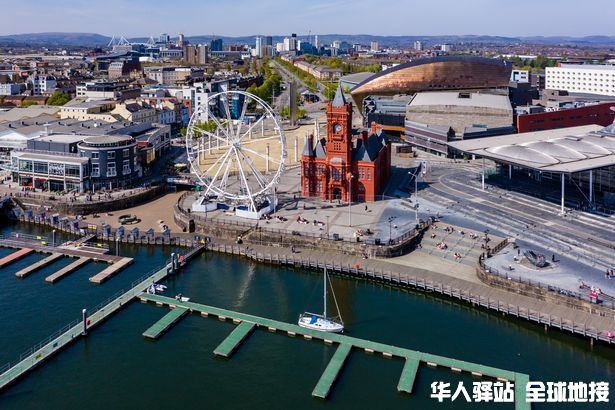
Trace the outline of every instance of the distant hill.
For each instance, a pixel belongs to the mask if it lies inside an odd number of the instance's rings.
[[[4,36],[0,36],[0,43],[6,44],[35,45],[60,46],[97,46],[106,45],[110,42],[110,37],[105,36],[93,33],[80,33],[58,32],[50,32],[48,33],[35,33],[17,34]]]
[[[615,36],[587,36],[583,37],[555,36],[512,37],[479,35],[451,35],[429,36],[412,35],[404,36],[381,36],[365,34],[350,35],[346,34],[323,34],[318,36],[321,44],[328,44],[337,40],[368,45],[372,41],[377,41],[380,46],[405,47],[412,45],[414,41],[419,40],[428,45],[447,43],[502,44],[500,45],[522,43],[553,45],[563,44],[585,46],[615,46]],[[104,46],[108,44],[111,38],[103,35],[91,33],[48,32],[50,33],[35,33],[0,36],[0,44],[7,45],[86,46]],[[208,43],[214,38],[222,38],[225,44],[253,44],[256,35],[235,37],[223,36],[200,35],[186,37],[191,43]],[[137,37],[128,39],[137,42],[146,42],[150,37]],[[282,42],[285,36],[273,35],[273,43]],[[307,35],[299,35],[298,39],[306,40]]]

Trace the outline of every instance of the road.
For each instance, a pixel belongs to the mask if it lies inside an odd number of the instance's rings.
[[[475,164],[462,165],[456,164],[452,167],[439,166],[431,164],[423,189],[419,193],[419,198],[423,198],[442,205],[458,214],[475,222],[492,228],[506,235],[547,250],[558,255],[564,254],[588,266],[603,270],[615,267],[615,242],[613,234],[615,227],[615,219],[581,212],[569,213],[563,216],[559,215],[558,205],[526,195],[503,190],[490,186],[483,192],[479,179],[479,166]]]

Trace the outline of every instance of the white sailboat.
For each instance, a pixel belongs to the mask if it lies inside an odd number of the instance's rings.
[[[326,268],[325,266],[323,276],[323,298],[324,304],[323,315],[307,312],[304,313],[299,316],[298,326],[313,330],[336,333],[340,333],[344,331],[344,326],[335,297],[332,286],[331,289],[338,313],[337,318],[327,317],[327,287],[328,277]]]

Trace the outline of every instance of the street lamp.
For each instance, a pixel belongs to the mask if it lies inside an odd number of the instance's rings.
[[[56,231],[55,228],[52,232],[52,246],[55,247],[55,235]]]
[[[388,243],[391,244],[392,242],[392,229],[391,224],[392,226],[392,221],[396,219],[396,216],[392,216],[388,218],[389,228],[389,239]]]
[[[352,175],[351,173],[350,176],[348,180],[348,186],[349,184],[348,191],[348,199],[349,219],[349,227],[351,227],[352,226],[351,221],[351,215],[352,193],[352,180],[354,177],[353,173]]]
[[[328,215],[326,215],[327,223],[326,230],[327,228],[327,239],[329,239],[329,220],[330,216]]]
[[[414,176],[415,188],[415,222],[418,223],[418,210],[419,206],[418,197],[418,184],[419,168],[418,166],[414,174],[413,175],[410,171],[409,173],[413,178]]]

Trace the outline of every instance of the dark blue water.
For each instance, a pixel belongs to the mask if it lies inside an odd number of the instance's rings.
[[[482,406],[459,403],[439,405],[429,397],[431,381],[465,382],[469,388],[473,378],[446,370],[421,367],[412,396],[399,394],[395,391],[404,362],[353,351],[327,401],[312,398],[311,393],[336,347],[257,330],[228,361],[214,357],[213,350],[234,329],[232,324],[193,315],[186,318],[157,341],[146,340],[141,334],[169,310],[135,302],[95,330],[0,395],[0,409],[59,409],[292,408],[419,408],[510,408],[514,406]],[[532,380],[615,381],[615,350],[605,346],[590,347],[586,340],[554,331],[547,333],[541,327],[480,310],[442,298],[347,278],[332,277],[342,314],[352,336],[368,339],[530,374]],[[120,253],[135,257],[135,264],[102,285],[93,285],[86,279],[104,266],[92,264],[54,285],[45,284],[44,277],[60,266],[59,262],[21,281],[13,275],[27,260],[0,270],[0,328],[4,330],[0,342],[0,359],[10,360],[64,323],[77,318],[82,307],[95,305],[164,261],[171,249],[123,246]],[[239,258],[207,253],[197,258],[180,274],[167,281],[169,296],[181,292],[198,302],[294,323],[300,312],[321,309],[321,274],[257,264]],[[606,406],[560,405],[534,408],[610,408]]]

